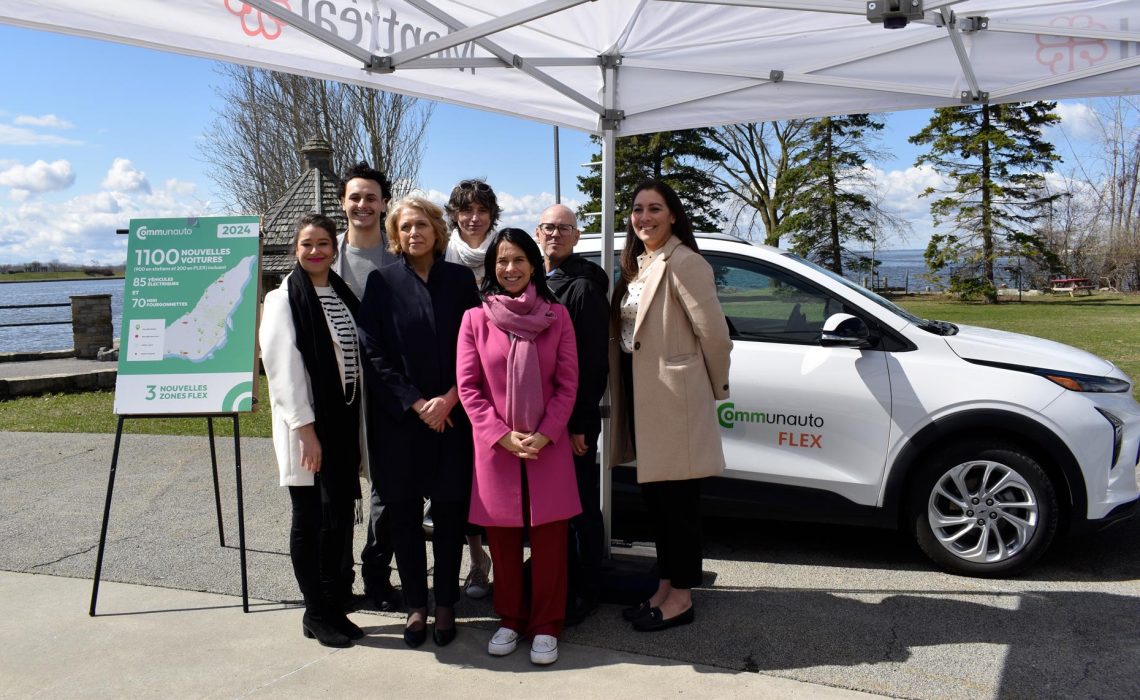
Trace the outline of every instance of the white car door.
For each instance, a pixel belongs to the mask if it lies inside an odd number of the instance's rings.
[[[823,320],[832,313],[854,311],[830,292],[764,261],[723,253],[705,253],[716,274],[718,294],[732,333],[731,398],[718,405],[718,416],[729,471],[726,476],[827,490],[863,505],[875,505],[883,472],[891,420],[891,396],[886,354],[883,350],[820,346],[819,337]]]

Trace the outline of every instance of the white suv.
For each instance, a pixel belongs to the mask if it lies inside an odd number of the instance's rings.
[[[717,513],[901,527],[909,531],[926,554],[949,572],[979,576],[1009,576],[1033,564],[1058,534],[1096,528],[1132,514],[1138,498],[1136,471],[1140,457],[1140,406],[1132,397],[1130,380],[1110,362],[1069,346],[1029,336],[918,318],[897,305],[795,255],[725,235],[700,234],[700,249],[715,271],[718,293],[733,339],[730,399],[716,406],[728,467],[724,477],[710,480],[703,493]],[[575,251],[598,262],[602,239],[585,234]],[[620,467],[613,472],[615,493],[633,488],[632,469]]]

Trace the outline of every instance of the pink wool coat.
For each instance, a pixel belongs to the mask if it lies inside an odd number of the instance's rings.
[[[460,400],[472,423],[475,453],[469,521],[479,525],[497,527],[519,527],[523,525],[522,469],[519,458],[496,444],[512,428],[504,421],[507,385],[507,358],[510,347],[509,335],[490,322],[482,307],[469,309],[464,315],[459,335],[457,359],[457,384]],[[568,519],[581,512],[567,424],[575,402],[578,375],[575,337],[569,316],[563,305],[551,304],[556,319],[537,339],[545,412],[537,431],[553,441],[542,449],[536,460],[525,460],[529,505],[529,523],[537,525]]]

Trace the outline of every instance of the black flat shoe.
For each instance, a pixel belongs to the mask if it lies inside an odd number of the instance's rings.
[[[444,629],[437,626],[433,627],[433,640],[436,646],[443,647],[451,643],[457,637],[457,627],[453,625],[452,627]]]
[[[649,600],[645,600],[637,605],[624,608],[621,612],[622,618],[628,622],[632,622],[648,614],[653,609],[650,604]]]
[[[384,581],[365,588],[365,597],[371,600],[376,609],[383,612],[395,612],[403,609],[403,602],[400,593],[388,581]]]
[[[403,634],[404,641],[407,646],[411,648],[416,648],[422,645],[426,639],[426,624],[418,629],[414,629],[410,627],[406,627]]]
[[[692,623],[695,618],[694,610],[692,606],[685,611],[671,618],[664,619],[660,608],[655,607],[650,609],[648,613],[638,618],[633,621],[633,629],[642,632],[659,631]]]

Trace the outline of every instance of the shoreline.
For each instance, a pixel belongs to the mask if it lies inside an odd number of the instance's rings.
[[[93,276],[87,275],[71,277],[36,278],[32,279],[3,279],[10,275],[4,275],[0,280],[0,284],[56,282],[75,282],[92,281],[123,280],[126,278],[122,275],[98,276]]]

